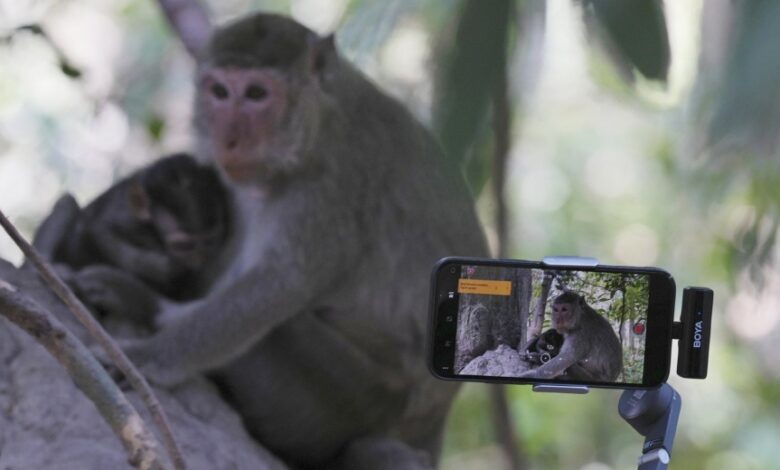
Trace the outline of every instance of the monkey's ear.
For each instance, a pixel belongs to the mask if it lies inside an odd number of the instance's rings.
[[[130,182],[130,186],[128,194],[128,203],[132,214],[138,219],[143,221],[147,221],[151,220],[151,213],[149,197],[139,178],[135,178]]]
[[[311,72],[315,75],[322,77],[326,76],[329,69],[334,65],[338,58],[335,42],[334,34],[330,34],[322,38],[318,36],[312,38],[310,45],[309,67]]]

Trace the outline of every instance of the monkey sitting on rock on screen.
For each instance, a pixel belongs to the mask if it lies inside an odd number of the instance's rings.
[[[386,95],[337,54],[333,36],[321,37],[291,19],[275,15],[250,15],[214,32],[197,56],[195,130],[200,141],[199,157],[215,162],[227,181],[234,204],[230,238],[222,256],[226,261],[205,298],[192,302],[163,304],[157,334],[122,346],[151,382],[170,387],[201,373],[211,373],[259,443],[297,468],[394,468],[429,469],[438,456],[445,417],[458,385],[433,379],[425,364],[425,334],[429,273],[436,260],[448,255],[487,256],[486,244],[472,202],[458,168],[448,165],[432,135],[398,102]],[[109,281],[103,288],[116,289]]]
[[[563,336],[562,346],[557,356],[536,368],[523,373],[519,377],[545,379],[562,378],[573,380],[595,382],[610,382],[615,380],[622,371],[622,349],[619,339],[609,322],[588,305],[582,296],[572,292],[565,292],[554,299],[552,306],[552,327]]]

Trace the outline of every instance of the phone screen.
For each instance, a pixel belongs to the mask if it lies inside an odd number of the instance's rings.
[[[439,265],[434,277],[434,342],[433,372],[445,378],[541,383],[566,383],[602,386],[645,387],[659,384],[668,377],[674,300],[674,282],[669,274],[659,269],[598,266],[593,268],[547,266],[540,263],[451,259]]]

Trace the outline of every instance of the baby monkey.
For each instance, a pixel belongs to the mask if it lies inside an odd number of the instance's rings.
[[[214,169],[199,164],[188,154],[176,154],[164,158],[133,174],[110,188],[82,210],[78,210],[75,201],[69,196],[64,196],[36,235],[36,240],[56,240],[49,248],[51,261],[77,269],[95,265],[107,265],[134,277],[169,299],[184,300],[195,298],[200,294],[199,275],[205,264],[213,259],[223,245],[228,234],[229,213],[227,193]],[[58,210],[76,214],[55,229],[63,234],[58,238],[48,233],[53,231]]]
[[[536,366],[546,363],[553,358],[558,355],[563,344],[564,339],[562,335],[558,333],[555,329],[550,328],[529,342],[525,349],[521,354],[523,359]]]

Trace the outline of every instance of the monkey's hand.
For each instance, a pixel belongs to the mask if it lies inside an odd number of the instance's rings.
[[[180,269],[167,255],[156,250],[152,250],[133,245],[114,232],[112,227],[102,224],[97,224],[89,230],[98,250],[108,259],[110,264],[130,273],[134,276],[147,282],[158,285],[167,285],[179,273]]]
[[[72,275],[69,282],[78,296],[89,306],[101,313],[117,315],[141,323],[150,324],[152,318],[158,310],[161,300],[161,296],[131,275],[110,266],[96,265],[87,267]]]
[[[165,388],[169,388],[182,383],[186,381],[192,375],[179,368],[165,364],[163,358],[157,357],[148,339],[138,339],[122,343],[122,349],[141,372],[149,382]]]
[[[573,364],[577,361],[578,352],[575,348],[571,347],[569,343],[564,342],[559,354],[540,366],[522,373],[516,377],[521,378],[553,379],[560,376]]]
[[[150,250],[139,250],[138,255],[131,261],[126,261],[127,269],[134,274],[145,281],[160,285],[164,285],[168,284],[181,272],[181,268],[167,255]]]
[[[172,367],[166,367],[155,358],[147,341],[143,339],[121,339],[116,342],[136,368],[141,372],[148,382],[165,388],[169,388],[185,381],[189,375]],[[94,356],[108,370],[110,375],[126,390],[126,378],[103,348],[96,344],[89,348]]]
[[[191,307],[184,304],[168,300],[164,300],[160,305],[160,311],[156,316],[154,322],[156,329],[167,329],[183,321],[183,319],[189,316]]]

